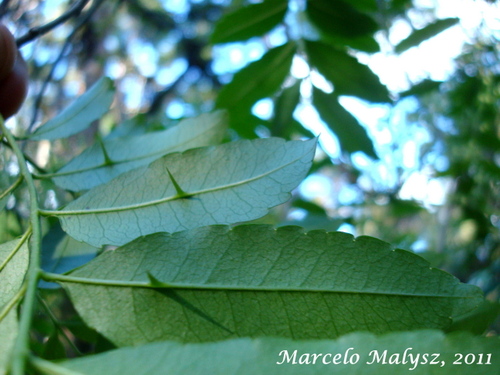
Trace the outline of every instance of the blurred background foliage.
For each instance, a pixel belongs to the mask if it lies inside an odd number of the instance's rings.
[[[24,149],[41,171],[54,172],[100,138],[157,131],[173,125],[179,120],[219,108],[227,109],[231,119],[227,140],[274,136],[297,139],[320,135],[320,147],[312,170],[291,201],[258,222],[301,225],[309,229],[340,230],[377,237],[400,247],[418,252],[436,266],[451,272],[462,281],[481,286],[491,304],[485,307],[486,314],[497,315],[500,296],[500,24],[484,20],[470,29],[459,18],[439,16],[440,1],[382,0],[267,0],[263,2],[246,0],[47,0],[3,0],[0,4],[0,19],[15,33],[24,56],[29,63],[31,76],[30,97],[18,116],[8,121],[18,135],[26,134],[57,114],[103,75],[113,78],[118,91],[111,111],[86,132],[58,142],[25,142]],[[397,88],[387,83],[376,64],[380,55],[388,61],[413,52],[427,41],[455,27],[465,31],[462,52],[454,59],[453,68],[440,80],[430,74],[404,78]],[[0,240],[5,241],[21,234],[27,213],[25,193],[21,189],[14,196],[0,201]],[[56,208],[73,197],[46,179],[41,181],[46,207]],[[1,158],[0,187],[11,185],[17,172],[7,152]],[[96,341],[89,332],[78,332],[76,317],[59,312],[67,321],[65,335],[74,335]],[[479,0],[467,2],[469,7],[481,7],[483,14],[500,14],[498,2]],[[51,338],[62,333],[40,321],[40,336]],[[68,20],[40,35],[40,28],[68,13]],[[48,290],[45,299],[58,301],[62,296]],[[46,232],[57,231],[57,223],[46,221]],[[40,314],[50,321],[50,313],[41,309]],[[498,322],[489,332],[498,332]],[[401,24],[407,33],[401,36]]]

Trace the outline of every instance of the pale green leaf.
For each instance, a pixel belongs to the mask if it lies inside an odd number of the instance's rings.
[[[112,82],[108,77],[103,77],[96,82],[92,87],[55,117],[38,128],[30,137],[30,139],[37,140],[47,139],[49,140],[68,137],[84,130],[108,111],[113,99],[115,90]]]
[[[104,244],[121,245],[143,235],[162,231],[173,232],[213,224],[229,224],[256,219],[266,214],[270,208],[289,200],[291,190],[299,184],[309,170],[315,150],[316,140],[286,142],[282,139],[270,138],[229,143],[218,146],[194,149],[164,156],[147,167],[139,168],[121,175],[104,185],[98,186],[69,204],[63,210],[44,212],[60,217],[63,229],[72,237],[98,247]],[[169,173],[173,176],[187,196],[178,195]]]
[[[28,267],[29,256],[26,242],[21,244],[20,240],[14,240],[0,245],[0,314],[4,310],[20,290]],[[17,335],[17,319],[16,308],[14,305],[0,323],[0,375],[5,374],[10,352]]]
[[[448,273],[429,267],[429,263],[412,253],[401,250],[392,250],[389,244],[371,237],[354,238],[347,233],[316,231],[305,233],[300,227],[283,227],[276,229],[263,225],[246,225],[233,228],[222,226],[205,227],[173,234],[159,233],[140,238],[112,252],[106,252],[70,275],[96,284],[65,282],[78,312],[87,323],[119,346],[135,345],[158,340],[210,341],[243,336],[279,336],[297,339],[321,339],[334,338],[349,332],[362,330],[381,333],[390,331],[448,327],[454,317],[473,310],[483,299],[479,288],[461,283]]]
[[[222,110],[209,114],[204,114],[194,118],[184,120],[175,126],[163,131],[148,133],[131,137],[126,136],[103,141],[95,144],[86,150],[58,171],[53,179],[56,184],[63,188],[74,191],[87,190],[107,182],[125,172],[148,164],[162,156],[169,153],[182,151],[192,148],[206,146],[219,143],[223,139],[227,126],[227,116]],[[106,163],[104,149],[112,163]]]
[[[235,339],[211,343],[184,344],[167,341],[113,350],[106,353],[67,361],[57,364],[64,369],[75,371],[82,375],[104,374],[109,375],[145,375],[158,374],[181,375],[255,375],[259,374],[286,375],[350,375],[354,374],[371,375],[396,375],[407,374],[428,375],[432,374],[447,375],[497,375],[500,364],[500,343],[497,337],[479,337],[463,333],[446,335],[439,331],[429,330],[412,332],[399,332],[378,336],[368,333],[352,333],[336,340],[308,341],[294,341],[289,339],[271,338],[252,339],[248,338]],[[465,358],[468,354],[467,361],[474,359],[474,364],[465,364]],[[456,353],[463,354],[461,364],[456,363],[461,357]],[[43,373],[53,375],[52,371]]]
[[[21,286],[28,266],[28,249],[26,243],[20,244],[20,240],[14,240],[0,245],[0,264],[2,267],[0,270],[0,309],[17,293]]]
[[[282,22],[288,8],[288,0],[274,0],[255,4],[240,8],[233,12],[227,14],[216,23],[215,28],[211,36],[211,43],[225,43],[245,40],[255,36],[260,36],[271,30]]]
[[[287,374],[373,374],[429,374],[452,375],[456,374],[485,375],[494,374],[499,365],[500,346],[498,338],[477,337],[462,333],[458,334],[446,335],[438,331],[427,330],[423,331],[394,333],[378,336],[367,333],[356,333],[344,336],[334,341],[296,341],[274,338],[252,339],[248,338],[201,344],[182,344],[171,342],[163,342],[132,348],[122,348],[103,354],[64,362],[59,365],[65,368],[77,371],[82,374],[135,375],[163,373],[188,375],[201,374],[222,375]],[[474,358],[474,365],[465,364],[464,356],[470,353],[468,360]],[[464,354],[460,365],[456,362],[459,358],[456,353]],[[317,360],[313,363],[313,354],[317,354]],[[333,362],[336,354],[340,354],[337,358],[337,363]]]

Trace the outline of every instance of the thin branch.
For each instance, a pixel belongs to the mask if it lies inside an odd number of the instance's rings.
[[[0,200],[6,197],[7,196],[21,184],[23,180],[23,177],[20,175],[12,185],[7,188],[4,192],[0,193]],[[1,272],[1,268],[0,266],[0,270]]]
[[[79,16],[83,9],[87,4],[91,0],[78,0],[73,6],[73,7],[59,17],[52,21],[42,26],[34,27],[29,30],[26,34],[18,38],[16,42],[19,47],[51,31],[61,24],[74,17]]]
[[[70,47],[77,32],[83,25],[85,25],[105,0],[97,0],[92,6],[84,15],[75,26],[73,30],[67,38],[58,56],[52,65],[51,69],[49,73],[45,79],[43,83],[39,93],[36,98],[33,108],[32,120],[27,130],[27,134],[31,133],[36,122],[36,121],[43,97],[49,83],[52,79],[56,68],[60,61],[64,58],[68,48]]]
[[[24,283],[14,296],[11,299],[4,307],[0,312],[0,324],[3,320],[22,298],[24,295],[26,291],[26,283]]]
[[[31,234],[31,228],[29,228],[24,234],[19,241],[19,242],[11,252],[4,260],[0,265],[0,272],[2,271],[11,259],[12,259],[22,246],[27,240]]]

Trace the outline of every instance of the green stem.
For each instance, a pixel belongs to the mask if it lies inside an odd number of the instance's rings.
[[[30,198],[30,219],[32,231],[32,235],[30,241],[30,259],[25,282],[26,288],[26,292],[19,320],[18,334],[12,350],[11,363],[11,375],[25,375],[26,362],[30,354],[29,349],[29,333],[31,326],[36,303],[37,286],[40,275],[41,251],[41,232],[39,212],[39,207],[36,189],[32,176],[28,168],[26,159],[23,153],[17,144],[15,138],[5,124],[3,119],[0,115],[0,127],[10,146],[17,158],[21,174],[26,182]]]
[[[41,173],[46,173],[45,169],[37,165],[37,163],[31,158],[27,155],[24,155],[25,160],[34,168]],[[12,146],[6,141],[2,139],[1,142],[3,144],[12,149]]]
[[[0,265],[0,272],[3,270],[8,263],[27,240],[29,237],[31,233],[31,226],[24,234],[20,239],[19,242],[12,251],[4,260]]]
[[[7,315],[11,310],[20,300],[23,297],[26,290],[26,284],[23,284],[21,288],[18,291],[13,297],[5,306],[0,312],[0,323]]]
[[[35,357],[30,357],[30,361],[33,367],[39,371],[40,373],[54,375],[81,375],[81,372],[75,372],[71,370],[64,368],[60,366],[55,363],[51,362]]]
[[[0,199],[2,199],[6,197],[7,196],[21,184],[23,180],[23,176],[21,174],[14,183],[8,188],[4,191],[5,192],[0,193]]]

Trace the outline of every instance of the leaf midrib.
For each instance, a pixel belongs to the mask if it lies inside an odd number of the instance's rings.
[[[148,281],[134,281],[106,279],[95,279],[75,276],[46,273],[45,278],[49,281],[61,282],[109,287],[127,287],[131,288],[164,289],[196,290],[211,291],[240,291],[245,292],[249,291],[258,292],[289,292],[312,293],[362,294],[373,295],[380,295],[406,297],[439,298],[470,299],[478,298],[472,292],[467,295],[437,294],[410,293],[386,291],[360,290],[340,290],[319,288],[281,287],[263,286],[257,286],[253,285],[249,286],[239,285],[211,284],[195,284],[167,283],[161,282],[161,285],[153,285]]]

